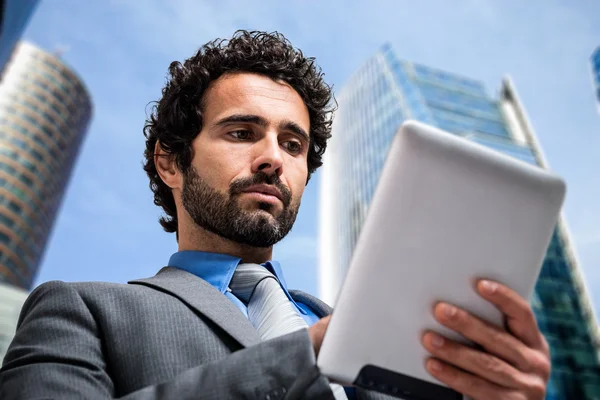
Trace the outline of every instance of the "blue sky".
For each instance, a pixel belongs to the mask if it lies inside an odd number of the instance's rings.
[[[600,307],[600,119],[594,103],[589,62],[592,51],[600,44],[600,3],[594,0],[568,2],[548,0],[464,1],[300,1],[203,1],[189,0],[117,1],[42,0],[25,33],[25,38],[46,49],[64,51],[63,58],[82,77],[91,92],[95,108],[94,119],[83,146],[35,284],[55,279],[70,281],[93,280],[120,282],[153,275],[177,248],[174,236],[163,232],[157,221],[161,210],[154,206],[146,177],[141,167],[144,140],[142,130],[148,103],[159,98],[169,62],[187,58],[202,44],[217,37],[228,37],[237,28],[280,31],[308,55],[315,56],[331,82],[338,88],[386,41],[391,43],[402,58],[480,79],[493,95],[506,72],[513,77],[552,168],[566,179],[570,188],[564,210],[597,311]],[[289,285],[315,294],[317,290],[317,229],[319,174],[308,185],[295,229],[275,250],[275,257],[283,263]]]

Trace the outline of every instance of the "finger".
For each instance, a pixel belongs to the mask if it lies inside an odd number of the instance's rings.
[[[511,364],[521,371],[526,372],[531,370],[530,359],[534,350],[529,348],[522,342],[509,333],[498,328],[480,319],[473,316],[465,311],[446,303],[441,303],[435,306],[434,314],[436,318],[441,324],[454,331],[484,348],[487,352],[500,358]]]
[[[316,355],[318,356],[324,338],[331,316],[328,316],[321,319],[311,326],[308,330],[309,336],[313,345],[314,350]]]
[[[527,345],[541,351],[543,347],[543,337],[540,331],[532,309],[528,301],[511,289],[503,285],[487,280],[483,280],[478,283],[477,288],[481,296],[496,306],[506,317],[508,330]]]
[[[423,345],[433,356],[450,364],[498,385],[503,387],[516,389],[523,386],[526,376],[512,366],[497,357],[485,352],[480,351],[445,338],[438,334],[433,332],[427,332],[423,338]]]
[[[493,383],[452,366],[438,359],[428,359],[426,365],[427,369],[431,375],[454,390],[475,400],[507,400],[516,399],[515,391],[512,389],[503,388]]]

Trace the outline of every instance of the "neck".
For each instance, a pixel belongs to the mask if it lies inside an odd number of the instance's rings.
[[[201,251],[214,253],[225,254],[241,258],[242,262],[255,263],[259,264],[271,260],[273,247],[263,248],[258,248],[238,243],[224,238],[202,228],[196,227],[190,229],[180,224],[179,229],[178,251]]]

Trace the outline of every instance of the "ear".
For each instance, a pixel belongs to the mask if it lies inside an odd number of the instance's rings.
[[[163,149],[157,140],[155,147],[154,154],[154,163],[159,176],[166,185],[172,189],[180,189],[182,185],[182,175],[176,164],[175,157]]]

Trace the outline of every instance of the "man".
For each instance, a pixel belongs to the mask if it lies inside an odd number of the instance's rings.
[[[62,398],[191,399],[297,399],[386,398],[378,394],[339,388],[320,374],[315,363],[331,310],[318,300],[302,292],[288,291],[279,265],[271,259],[273,246],[288,233],[294,222],[306,183],[320,164],[331,129],[331,90],[317,66],[280,35],[240,31],[231,40],[210,42],[182,64],[173,62],[162,96],[146,124],[145,167],[156,202],[167,215],[159,220],[166,231],[176,233],[179,250],[154,277],[121,284],[47,282],[33,291],[23,308],[17,331],[0,372],[0,399]],[[529,304],[509,289],[491,282],[479,282],[480,293],[505,313],[509,332],[500,331],[458,309],[442,303],[433,311],[440,322],[480,344],[481,350],[466,347],[429,332],[423,337],[423,344],[432,354],[427,367],[437,379],[475,399],[543,399],[550,368],[547,344],[538,329]]]

